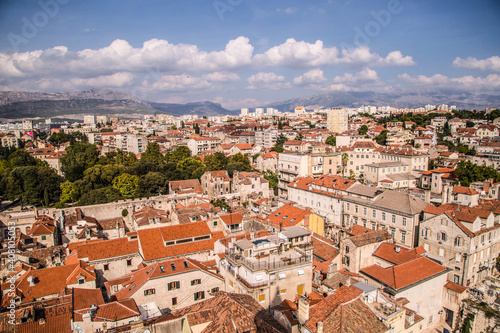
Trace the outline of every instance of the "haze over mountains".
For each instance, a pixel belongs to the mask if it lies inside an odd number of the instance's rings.
[[[7,119],[15,119],[41,117],[50,117],[81,114],[118,114],[122,115],[143,114],[170,114],[176,116],[187,114],[196,114],[200,116],[209,116],[229,114],[238,115],[240,110],[230,110],[223,108],[220,104],[207,101],[195,102],[183,104],[175,103],[162,103],[148,102],[140,99],[135,96],[108,89],[95,88],[81,91],[44,93],[40,92],[18,92],[12,91],[0,92],[0,118]],[[297,106],[302,105],[309,109],[324,107],[358,107],[362,105],[370,105],[381,106],[388,105],[399,108],[419,107],[428,104],[436,105],[441,104],[455,105],[460,109],[483,109],[487,107],[498,107],[500,103],[500,96],[485,94],[477,95],[467,92],[431,89],[421,89],[408,92],[380,93],[371,91],[359,92],[331,92],[272,103],[262,107],[274,107],[280,111],[291,111]]]

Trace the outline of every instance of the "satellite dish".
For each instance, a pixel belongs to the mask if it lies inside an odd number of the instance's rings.
[[[67,248],[68,246],[67,242],[66,244],[65,242],[63,245],[63,248]]]

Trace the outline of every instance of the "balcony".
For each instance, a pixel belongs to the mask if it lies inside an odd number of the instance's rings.
[[[283,253],[282,255],[272,254],[264,258],[259,260],[254,258],[250,259],[246,258],[239,254],[235,253],[232,251],[226,251],[226,256],[225,256],[230,264],[234,266],[243,265],[249,269],[253,271],[262,270],[266,270],[270,271],[289,266],[300,265],[307,263],[312,261],[312,255],[306,255],[305,252],[301,253],[292,249]]]

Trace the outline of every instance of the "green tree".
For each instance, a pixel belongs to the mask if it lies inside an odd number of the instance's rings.
[[[79,199],[78,194],[78,192],[74,185],[74,184],[69,181],[66,181],[60,184],[60,186],[61,193],[60,200],[61,203],[71,202],[75,202]]]
[[[139,177],[135,175],[133,175],[126,173],[124,173],[117,177],[113,179],[113,187],[118,190],[119,190],[120,194],[125,198],[131,198],[133,197],[138,186]]]
[[[171,162],[176,164],[183,160],[183,159],[187,158],[191,156],[191,150],[186,146],[180,146],[172,152],[168,154],[167,154],[166,158],[168,162]]]
[[[466,126],[467,128],[471,128],[475,126],[475,123],[473,121],[467,120],[466,122]]]
[[[368,131],[368,127],[367,125],[363,125],[358,129],[358,133],[361,135],[366,135]]]
[[[352,180],[356,180],[356,176],[354,171],[351,169],[350,168],[349,173],[350,173],[348,179]]]
[[[332,146],[336,146],[336,136],[334,135],[329,136],[326,140],[325,143]]]
[[[294,140],[302,141],[303,139],[303,135],[302,133],[298,133],[295,137]]]
[[[343,153],[341,156],[342,172],[343,176],[345,176],[345,171],[348,164],[349,158],[349,154],[347,153]]]
[[[147,174],[139,177],[137,189],[135,195],[137,197],[147,197],[154,196],[162,194],[166,194],[168,189],[168,180],[166,176],[162,173],[156,172],[150,172]]]
[[[128,210],[127,209],[123,209],[121,214],[123,218],[127,217],[128,215]]]
[[[83,194],[81,198],[78,202],[79,205],[91,205],[107,203],[115,201],[122,199],[120,191],[112,186],[107,187],[98,189],[87,192]]]
[[[204,161],[205,166],[207,171],[211,171],[226,170],[229,159],[221,152],[216,152],[216,153],[205,156]]]
[[[279,180],[278,175],[271,171],[272,170],[268,170],[262,173],[265,179],[269,181],[269,185],[272,189],[273,187],[274,195],[277,196],[278,194],[278,184]]]
[[[157,165],[162,165],[165,163],[165,159],[163,155],[160,151],[160,148],[157,142],[150,142],[148,144],[145,152],[141,154],[141,158],[140,162],[149,162],[153,163]]]
[[[215,200],[212,200],[211,202],[212,206],[217,207],[219,207],[229,213],[231,212],[231,208],[227,202],[223,200],[219,199]]]
[[[61,160],[61,169],[65,176],[67,180],[72,181],[82,178],[85,170],[93,166],[97,163],[99,157],[99,153],[95,145],[84,143],[76,142],[67,148],[67,154]]]
[[[49,188],[45,188],[44,191],[44,203],[46,207],[48,207],[50,202],[49,194],[48,189]]]
[[[379,135],[374,138],[374,139],[378,144],[382,145],[386,145],[387,140],[387,136],[388,130],[383,130]]]
[[[182,179],[191,179],[200,178],[204,172],[205,166],[198,157],[187,157],[179,162],[177,165],[177,168],[180,172],[182,176]]]
[[[276,143],[271,150],[279,153],[283,152],[283,145],[287,140],[288,142],[288,137],[282,133],[277,137]]]

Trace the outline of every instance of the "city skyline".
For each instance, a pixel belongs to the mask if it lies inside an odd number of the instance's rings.
[[[0,90],[59,91],[103,87],[133,94],[148,101],[182,103],[205,100],[221,103],[225,108],[254,107],[275,101],[333,91],[409,91],[419,88],[437,88],[491,94],[500,91],[500,46],[496,37],[500,31],[500,26],[497,21],[500,5],[493,1],[472,2],[388,1],[374,4],[367,1],[315,1],[307,3],[296,1],[277,1],[273,2],[233,0],[195,1],[179,3],[129,1],[100,3],[95,1],[44,0],[40,1],[4,1],[0,6]]]

